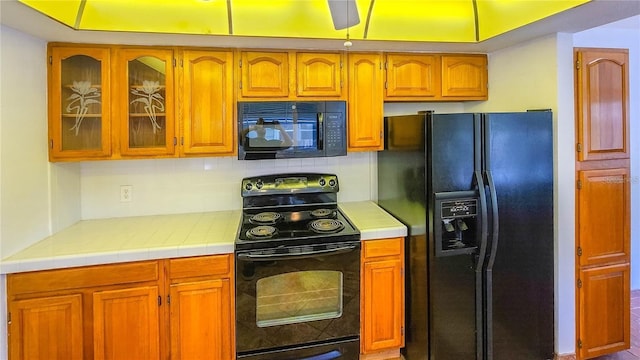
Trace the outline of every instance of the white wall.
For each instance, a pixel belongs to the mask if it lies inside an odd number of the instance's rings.
[[[0,259],[40,239],[49,234],[49,193],[46,136],[46,96],[46,82],[45,43],[41,40],[28,36],[5,27],[0,27],[0,53],[2,54],[0,66],[0,156]],[[6,333],[6,297],[5,276],[0,276],[0,351],[0,358],[7,358]]]
[[[635,29],[621,30],[601,29],[597,28],[574,34],[573,39],[573,46],[578,47],[629,48],[629,72],[630,121],[631,177],[631,274],[632,289],[640,289],[640,222],[637,215],[640,211],[640,81],[640,22]]]

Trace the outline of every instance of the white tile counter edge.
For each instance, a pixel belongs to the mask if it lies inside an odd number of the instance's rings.
[[[42,240],[31,247],[0,261],[0,274],[115,263],[182,257],[233,253],[236,234],[241,215],[240,211],[223,211],[210,213],[192,214],[182,214],[81,221],[62,231]],[[91,233],[93,227],[99,228],[107,223],[116,227],[123,224],[131,231],[131,221],[147,222],[152,221],[160,221],[164,224],[174,222],[178,228],[185,223],[175,219],[198,216],[198,224],[193,224],[193,219],[182,229],[175,230],[169,237],[163,234],[164,244],[160,241],[157,245],[149,245],[142,241],[139,246],[124,233],[121,240],[124,245],[118,249],[103,250],[87,248],[84,252],[53,255],[51,248],[58,247],[72,246],[73,236],[65,237],[68,233]],[[371,201],[339,203],[339,205],[348,218],[360,231],[362,240],[402,237],[407,235],[407,228],[401,223]],[[206,225],[211,222],[211,227],[217,226],[225,228],[215,232],[220,234],[213,242],[207,235],[212,229],[205,229],[205,233],[197,233],[197,238],[203,240],[186,244],[186,240],[192,232],[202,231],[202,224]],[[158,238],[157,234],[145,232],[143,241]],[[32,249],[37,246],[49,250],[39,252]],[[172,238],[168,245],[166,238]]]

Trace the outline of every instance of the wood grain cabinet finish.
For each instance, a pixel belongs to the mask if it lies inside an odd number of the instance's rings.
[[[361,354],[367,354],[398,349],[404,346],[404,241],[401,237],[392,239],[368,240],[363,242],[362,258],[361,287]]]
[[[628,49],[595,49],[579,48],[575,50],[576,72],[576,105],[578,154],[578,161],[621,159],[619,158],[629,158],[629,127],[628,78]]]
[[[289,53],[286,51],[271,52],[255,51],[242,51],[240,63],[240,97],[249,98],[287,98],[289,95]]]
[[[459,54],[454,55],[441,55],[441,97],[444,99],[457,100],[486,100],[488,97],[488,63],[486,54]]]
[[[339,99],[343,98],[343,55],[341,52],[329,53],[305,52],[296,52],[296,96],[301,97],[334,98]]]
[[[93,330],[94,360],[160,359],[160,325],[158,296],[159,296],[158,286],[145,286],[121,289],[100,291],[93,293]]]
[[[235,103],[233,95],[233,53],[229,51],[213,51],[188,49],[181,52],[180,65],[180,77],[181,81],[179,101],[181,106],[180,146],[180,156],[231,155],[235,153]]]
[[[440,55],[416,54],[388,53],[385,60],[386,79],[385,80],[385,99],[392,100],[397,100],[404,99],[413,100],[432,99],[438,97],[440,93]]]
[[[348,151],[374,151],[383,149],[383,92],[384,84],[382,64],[383,58],[382,53],[348,53],[348,62],[349,91],[348,100]]]
[[[9,343],[11,359],[37,360],[41,359],[62,360],[83,360],[83,335],[82,294],[71,294],[60,296],[45,296],[31,299],[17,300],[9,303],[9,311],[11,315],[9,322]]]
[[[630,278],[630,267],[629,263],[583,269],[579,272],[580,285],[577,292],[581,320],[578,329],[578,336],[577,353],[579,359],[587,359],[624,350],[630,348],[630,290],[629,286]]]
[[[109,47],[87,47],[48,46],[48,103],[49,157],[50,161],[82,160],[107,158],[111,156],[112,149],[111,136],[111,87],[110,73],[111,59]]]
[[[578,172],[580,187],[577,193],[578,197],[578,260],[581,267],[607,264],[612,263],[628,262],[630,257],[630,176],[628,168],[616,168],[614,169],[604,169],[584,170]]]
[[[115,90],[117,94],[116,108],[120,122],[118,137],[120,145],[120,154],[124,157],[138,157],[171,156],[175,155],[176,136],[174,78],[174,53],[172,49],[126,48],[119,48],[115,50],[116,66],[116,85]]]
[[[116,264],[11,274],[7,276],[10,360],[35,359],[203,359],[230,360],[235,356],[235,337],[233,286],[233,255],[218,255]]]

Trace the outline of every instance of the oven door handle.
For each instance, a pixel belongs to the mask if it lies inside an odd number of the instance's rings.
[[[242,253],[237,255],[238,260],[255,261],[267,261],[290,260],[323,256],[328,256],[341,254],[350,252],[358,248],[360,245],[350,245],[341,247],[305,252],[281,254],[273,254],[251,253]]]

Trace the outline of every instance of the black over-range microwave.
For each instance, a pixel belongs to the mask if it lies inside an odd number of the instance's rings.
[[[281,102],[238,102],[238,159],[245,160],[292,158],[342,156],[347,154],[346,107],[346,101],[314,101],[302,102],[285,101]]]

